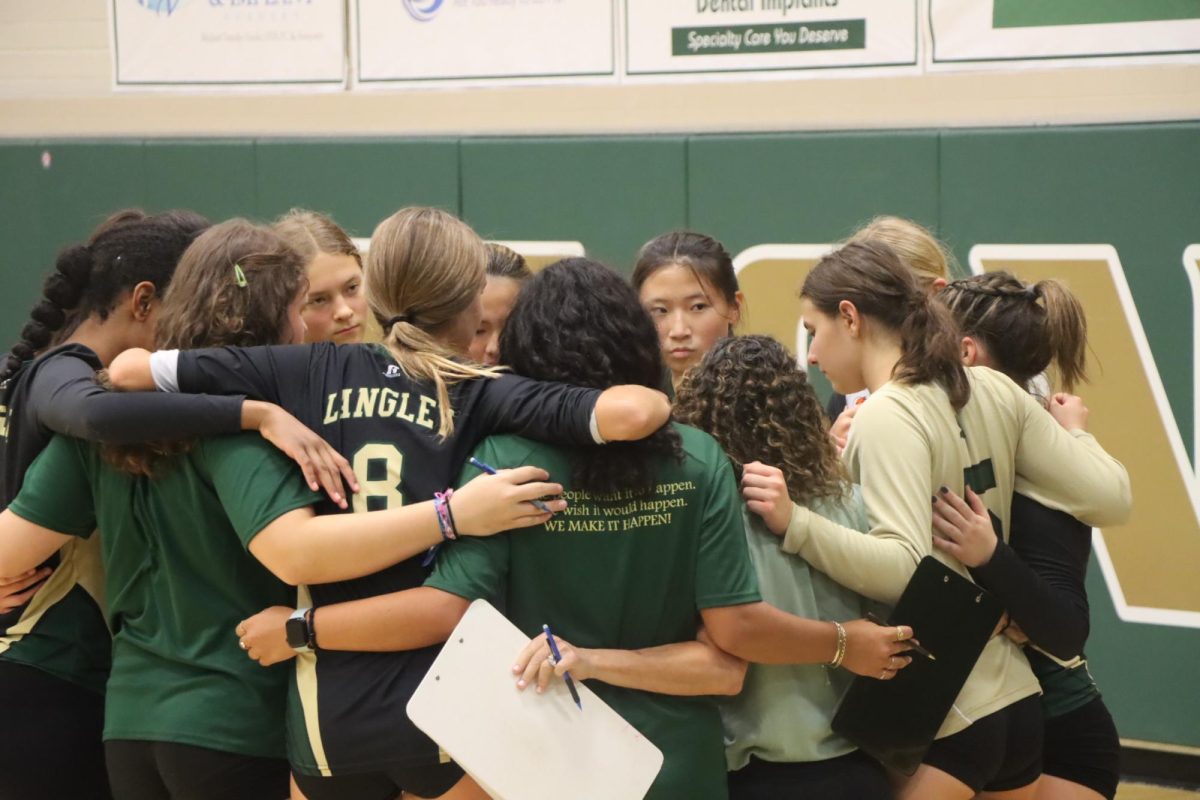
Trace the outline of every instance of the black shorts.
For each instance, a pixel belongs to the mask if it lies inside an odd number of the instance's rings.
[[[894,792],[882,767],[859,750],[846,755],[826,760],[811,762],[768,762],[752,756],[749,763],[741,769],[728,774],[729,800],[801,800],[807,798],[819,798],[823,800],[892,800]]]
[[[110,740],[104,744],[113,793],[117,800],[208,800],[215,797],[224,800],[286,800],[290,793],[290,768],[286,759],[255,757],[177,743],[127,740]]]
[[[24,664],[0,660],[0,705],[6,730],[0,741],[0,800],[106,800],[110,798],[102,741],[104,699],[102,695]]]
[[[296,774],[295,779],[298,786],[308,800],[395,800],[403,790],[423,798],[436,798],[452,788],[465,774],[457,764],[450,762],[428,766],[399,768],[377,772],[326,777],[318,777]]]
[[[1045,720],[1044,774],[1063,779],[1089,788],[1110,800],[1114,799],[1120,777],[1120,745],[1117,731],[1111,715],[1100,697],[1096,697],[1092,702],[1061,716]]]
[[[1038,778],[1042,771],[1043,725],[1040,697],[1034,694],[979,720],[963,731],[934,742],[924,758],[924,763],[947,773],[976,791],[1007,791],[1027,786]]]

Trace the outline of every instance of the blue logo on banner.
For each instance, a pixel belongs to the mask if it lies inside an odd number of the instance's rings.
[[[415,19],[422,22],[431,20],[436,13],[443,4],[444,0],[403,0],[404,6],[411,16]]]
[[[138,4],[151,11],[158,13],[164,13],[169,16],[175,11],[177,7],[181,4],[182,0],[137,0]]]

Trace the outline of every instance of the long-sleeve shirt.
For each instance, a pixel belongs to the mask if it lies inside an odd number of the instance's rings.
[[[956,413],[939,385],[885,384],[860,408],[844,458],[852,479],[863,487],[871,528],[869,537],[837,525],[797,506],[781,547],[797,554],[850,589],[885,603],[895,603],[923,556],[932,554],[968,578],[968,571],[954,559],[932,550],[932,497],[943,485],[961,494],[967,484],[980,496],[1007,540],[1013,490],[1019,476],[1026,495],[1097,527],[1119,523],[1128,516],[1131,504],[1129,477],[1123,466],[1103,450],[1092,436],[1081,430],[1066,431],[1021,388],[996,371],[978,366],[967,370],[971,388],[971,399]],[[994,637],[986,646],[938,737],[961,731],[972,722],[1038,691],[1038,684],[1018,648],[1005,637]]]

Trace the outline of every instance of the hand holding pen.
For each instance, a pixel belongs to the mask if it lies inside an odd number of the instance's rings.
[[[489,475],[497,475],[497,469],[473,457],[468,460],[471,465]],[[528,501],[537,509],[544,513],[554,513],[554,510],[547,506],[544,502],[539,499],[533,499]]]
[[[931,661],[936,660],[936,657],[928,650],[922,646],[914,639],[909,638],[903,640],[905,644],[911,652],[916,653]],[[881,626],[888,627],[883,621],[873,613],[869,612],[865,614],[865,618],[874,623]]]
[[[518,675],[517,688],[523,690],[532,683],[536,683],[536,690],[540,693],[544,691],[555,674],[562,676],[575,703],[582,710],[581,700],[574,684],[574,677],[566,667],[567,665],[579,669],[585,667],[586,661],[581,650],[576,649],[566,641],[554,637],[548,625],[543,625],[543,635],[535,636],[519,653],[512,669],[514,674]]]

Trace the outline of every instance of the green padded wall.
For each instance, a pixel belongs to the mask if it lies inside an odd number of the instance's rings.
[[[1118,251],[1185,443],[1192,441],[1192,303],[1180,259],[1185,245],[1200,242],[1200,123],[1031,129],[703,136],[290,141],[241,139],[196,141],[0,142],[0,341],[14,340],[57,249],[81,238],[108,213],[127,204],[154,210],[188,205],[216,219],[236,214],[267,219],[297,205],[328,211],[355,235],[367,236],[380,219],[404,204],[431,204],[459,213],[485,236],[512,239],[581,240],[592,254],[628,271],[637,248],[655,234],[685,225],[714,234],[735,253],[753,244],[833,242],[876,213],[900,214],[928,224],[951,244],[963,266],[973,243],[1111,243]],[[1091,666],[1127,738],[1200,746],[1200,694],[1193,689],[1190,665],[1200,660],[1200,630],[1122,623],[1094,564],[1089,582],[1093,611]],[[49,169],[40,164],[43,150],[52,155]]]
[[[462,145],[462,210],[464,218],[487,238],[526,240],[581,240],[592,255],[625,271],[631,269],[634,253],[644,242],[661,232],[683,226],[687,220],[687,179],[684,138],[578,138],[570,139],[465,139]]]

